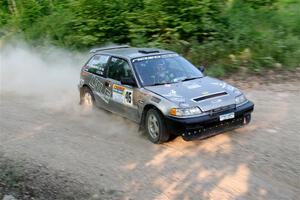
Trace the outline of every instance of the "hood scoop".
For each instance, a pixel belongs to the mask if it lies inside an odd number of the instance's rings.
[[[220,93],[216,93],[208,95],[195,98],[193,100],[196,102],[202,101],[208,99],[217,97],[226,95],[229,93],[225,92],[218,92]]]

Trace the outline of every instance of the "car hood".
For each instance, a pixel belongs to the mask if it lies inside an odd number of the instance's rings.
[[[160,96],[161,96],[178,105],[178,107],[187,107],[196,106],[200,107],[202,111],[206,111],[217,108],[221,107],[235,104],[235,96],[239,95],[241,92],[237,89],[226,83],[217,79],[205,76],[205,77],[193,80],[175,83],[155,86],[150,86],[144,87],[148,90]]]

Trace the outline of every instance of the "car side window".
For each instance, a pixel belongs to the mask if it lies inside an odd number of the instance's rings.
[[[87,65],[88,69],[89,72],[97,74],[101,76],[103,76],[107,65],[108,59],[109,61],[109,56],[103,55],[95,55],[88,63]]]
[[[115,80],[120,81],[121,79],[121,77],[128,78],[133,77],[131,69],[127,61],[126,60],[114,57],[113,56],[109,64],[108,73],[108,77]]]

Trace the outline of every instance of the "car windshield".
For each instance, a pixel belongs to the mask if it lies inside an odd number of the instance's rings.
[[[167,84],[174,83],[182,81],[186,81],[203,77],[203,74],[193,65],[188,61],[182,57],[176,54],[166,54],[164,55],[150,56],[146,57],[138,58],[132,60],[133,65],[141,82],[142,86],[149,86]]]

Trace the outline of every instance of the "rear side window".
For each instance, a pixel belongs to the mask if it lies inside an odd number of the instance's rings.
[[[112,58],[109,64],[108,73],[108,77],[115,80],[120,81],[122,76],[123,77],[126,78],[133,77],[131,69],[127,61],[123,59],[112,57]]]
[[[103,55],[95,55],[88,63],[87,65],[88,69],[89,72],[94,73],[101,76],[104,76],[105,68],[106,70],[107,63],[109,59],[109,56]]]

